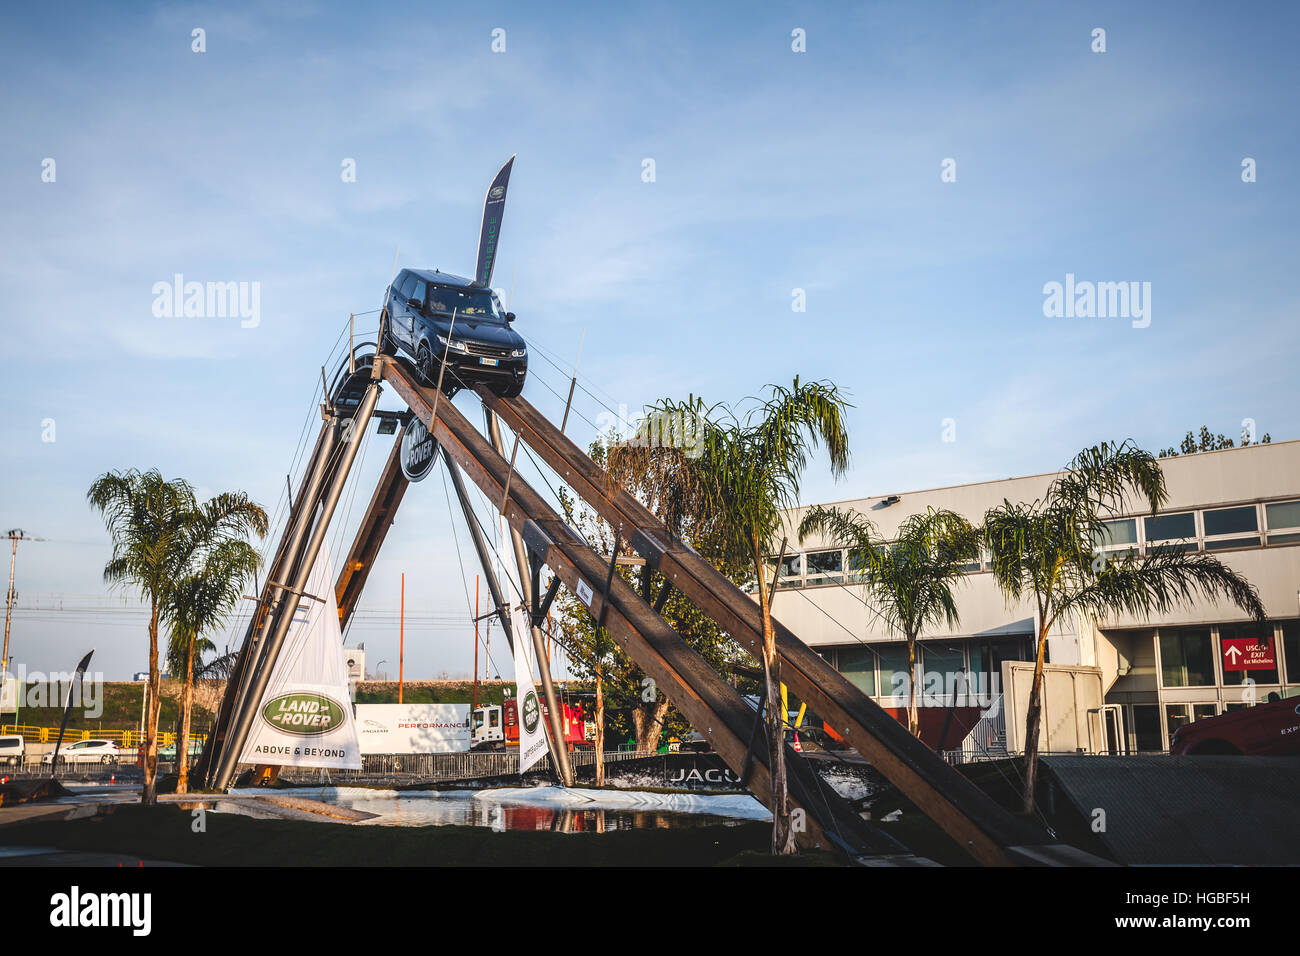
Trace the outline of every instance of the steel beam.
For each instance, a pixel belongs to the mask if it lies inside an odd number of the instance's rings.
[[[339,572],[336,587],[336,598],[341,629],[345,629],[361,595],[376,557],[393,523],[396,511],[409,485],[401,467],[402,446],[400,441],[395,441],[346,560]]]
[[[440,403],[434,421],[432,390],[420,385],[417,372],[402,359],[386,359],[383,376],[429,429],[443,449],[492,500],[501,500],[507,480],[511,481],[504,514],[512,530],[520,534],[573,593],[589,596],[589,610],[603,617],[608,631],[737,773],[745,766],[753,712],[737,692],[617,575],[613,577],[608,595],[603,601],[596,589],[607,573],[606,561],[580,539],[518,474],[509,480],[509,464],[449,401]],[[804,847],[842,847],[857,853],[866,845],[873,852],[908,858],[896,844],[871,831],[832,791],[826,791],[804,761],[787,746],[790,768],[790,803],[804,812],[805,828],[796,835]],[[765,804],[770,800],[770,780],[766,747],[752,756],[751,787]]]
[[[545,644],[545,636],[539,624],[530,621],[531,638],[542,682],[552,733],[551,755],[561,783],[568,788],[575,782],[563,731],[564,719],[550,670]],[[533,601],[529,560],[520,533],[512,528],[511,536],[516,562],[520,590],[525,608],[531,609]],[[503,455],[504,449],[497,419],[491,412],[487,411],[488,431],[496,454]],[[512,454],[503,489],[501,493],[503,504],[508,496],[514,472],[514,455]],[[514,447],[517,454],[519,441],[518,436]]]
[[[1012,816],[942,760],[774,618],[782,681],[841,733],[848,742],[978,861],[993,865],[1039,862],[1058,854],[1063,862],[1077,863],[1077,855],[1050,841],[1040,828]],[[502,417],[610,526],[621,527],[651,566],[758,658],[762,651],[762,621],[759,606],[695,551],[669,534],[664,525],[624,488],[611,486],[600,467],[523,398],[500,399],[481,386],[477,391],[487,408]]]

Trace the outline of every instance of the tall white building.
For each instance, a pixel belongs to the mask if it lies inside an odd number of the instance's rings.
[[[1075,619],[1050,632],[1047,653],[1051,671],[1045,727],[1054,750],[1153,752],[1168,749],[1170,736],[1179,725],[1263,700],[1270,694],[1300,695],[1300,440],[1161,459],[1170,499],[1156,516],[1136,511],[1110,522],[1108,550],[1143,550],[1156,542],[1180,542],[1187,548],[1213,552],[1255,584],[1271,620],[1263,633],[1234,605],[1202,600],[1149,620],[1120,615],[1101,620]],[[899,707],[907,659],[902,635],[891,634],[871,607],[840,543],[819,538],[798,542],[797,528],[805,508],[787,514],[788,552],[774,604],[774,615],[881,705]],[[922,635],[920,670],[930,678],[929,706],[959,703],[966,683],[992,696],[1008,691],[982,725],[979,749],[1020,749],[1029,664],[1036,630],[1033,602],[1009,605],[994,582],[986,557],[956,588],[960,625]],[[907,516],[932,508],[953,510],[974,522],[1004,500],[1031,502],[1045,493],[1056,473],[925,490],[878,495],[834,503],[867,516],[888,539]],[[1235,638],[1265,639],[1275,664],[1248,670]]]

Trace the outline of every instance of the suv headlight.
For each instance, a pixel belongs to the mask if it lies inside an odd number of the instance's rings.
[[[448,341],[447,337],[438,332],[437,337],[440,346],[444,348],[450,348],[450,350],[464,353],[468,351],[464,344],[455,340]]]

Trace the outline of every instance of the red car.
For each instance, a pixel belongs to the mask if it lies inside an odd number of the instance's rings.
[[[1287,698],[1225,713],[1216,717],[1202,719],[1178,728],[1171,739],[1170,753],[1181,755],[1255,755],[1288,756],[1300,755],[1300,698]]]

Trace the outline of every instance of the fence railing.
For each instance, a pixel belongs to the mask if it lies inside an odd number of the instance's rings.
[[[283,768],[279,778],[288,782],[303,780],[315,783],[323,779],[340,782],[380,778],[391,780],[404,779],[431,783],[514,775],[519,773],[519,753],[468,752],[464,753],[379,755],[364,755],[362,770],[299,768]],[[631,760],[655,756],[657,751],[606,751],[604,757],[606,765]],[[575,751],[569,755],[571,765],[576,768],[595,765],[596,754],[592,751]],[[550,756],[546,755],[529,769],[529,773],[550,771]]]
[[[124,748],[138,747],[143,744],[144,737],[138,730],[91,730],[70,728],[64,732],[63,743],[67,744],[85,740],[109,740]],[[53,743],[58,740],[59,727],[43,727],[21,724],[0,724],[0,736],[10,735],[21,736],[28,742]],[[158,737],[160,746],[174,746],[177,741],[177,733],[160,731]],[[191,740],[201,745],[205,742],[206,734],[191,734]]]

